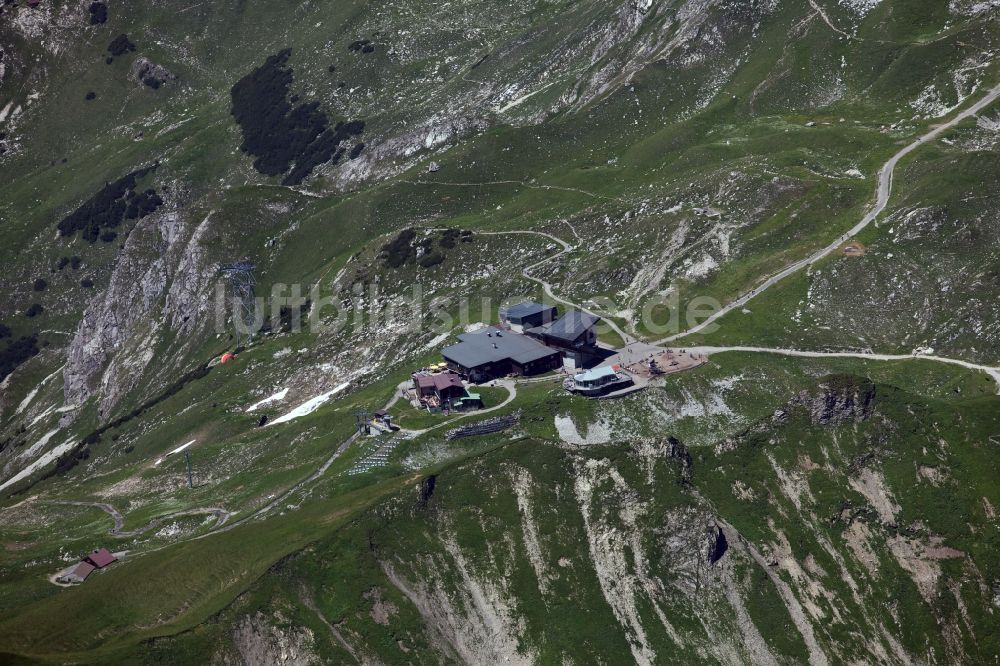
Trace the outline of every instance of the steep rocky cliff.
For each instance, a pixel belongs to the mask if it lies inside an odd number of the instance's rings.
[[[296,607],[298,631],[310,630],[318,653],[363,663],[429,662],[462,663],[661,663],[667,661],[734,664],[979,663],[996,647],[991,634],[997,561],[984,544],[996,534],[987,479],[964,471],[967,465],[996,465],[995,453],[961,446],[984,413],[918,400],[897,389],[841,374],[836,383],[873,392],[862,419],[840,399],[842,419],[815,420],[815,409],[796,398],[782,422],[768,419],[715,451],[701,447],[689,454],[677,440],[618,441],[612,445],[575,446],[522,438],[473,460],[441,469],[432,479],[418,479],[341,530],[288,559],[218,618],[208,649],[223,654],[246,641],[229,637],[228,627],[258,626],[257,632],[288,632],[264,616]],[[937,507],[957,496],[963,510],[961,523]],[[193,644],[194,635],[182,635],[160,647],[175,650]],[[827,379],[812,392],[824,406],[833,380]],[[912,415],[931,410],[936,420],[913,427]]]
[[[211,222],[211,213],[200,221],[190,219],[182,207],[183,194],[176,191],[172,203],[155,214],[142,219],[130,233],[114,261],[107,287],[92,298],[68,348],[64,377],[64,395],[67,405],[81,405],[93,396],[97,398],[99,420],[106,420],[120,401],[139,386],[144,384],[143,397],[149,397],[164,380],[162,369],[183,361],[186,350],[199,335],[204,335],[215,322],[209,314],[218,265],[208,264],[203,239]]]

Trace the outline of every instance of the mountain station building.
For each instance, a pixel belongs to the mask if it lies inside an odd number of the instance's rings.
[[[598,316],[585,312],[575,310],[567,313],[553,322],[530,328],[524,330],[525,335],[536,339],[551,348],[558,350],[566,359],[572,359],[577,367],[581,367],[601,358],[601,352],[597,345],[596,326],[602,319]]]
[[[493,325],[477,331],[458,335],[459,343],[442,349],[442,354],[450,369],[474,382],[486,381],[511,374],[527,376],[539,374],[553,370],[561,366],[562,356],[560,351],[546,346],[536,339],[510,331],[505,331]]]

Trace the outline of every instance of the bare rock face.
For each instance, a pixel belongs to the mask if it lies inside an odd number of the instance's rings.
[[[107,420],[115,405],[127,394],[141,385],[156,387],[159,380],[151,381],[145,374],[163,333],[168,330],[183,334],[176,336],[182,346],[191,343],[196,327],[207,325],[208,318],[203,315],[210,302],[209,295],[214,268],[208,264],[200,241],[211,216],[193,229],[176,205],[169,205],[161,211],[140,220],[131,232],[119,254],[107,288],[89,303],[70,346],[64,375],[64,396],[67,404],[79,405],[94,395],[98,396],[98,416],[101,421]],[[169,367],[169,359],[160,355],[157,368]]]
[[[813,422],[822,425],[840,425],[851,422],[861,422],[867,420],[873,412],[876,393],[874,384],[868,379],[844,375],[830,375],[820,385],[820,391],[813,393],[804,390],[792,400],[792,404],[806,407],[809,411]]]
[[[629,85],[633,77],[653,61],[662,61],[680,69],[713,65],[718,71],[711,88],[719,87],[736,71],[725,51],[727,43],[754,32],[762,19],[777,7],[775,0],[736,2],[732,0],[675,0],[657,3],[651,0],[616,0],[594,12],[583,8],[564,23],[512,41],[479,62],[491,73],[482,77],[473,71],[459,84],[449,83],[421,89],[421,98],[412,100],[413,114],[403,130],[374,141],[360,158],[327,168],[326,175],[337,189],[348,189],[367,180],[387,178],[413,167],[425,151],[438,150],[499,123],[521,126],[539,124],[554,113],[579,111],[599,99]],[[404,64],[422,58],[439,47],[435,24],[410,26],[412,43],[395,48],[394,56]],[[494,18],[496,25],[515,25],[526,3],[520,3],[513,14]],[[554,46],[540,55],[525,46],[535,39],[551,40]],[[706,105],[714,93],[706,88],[705,99],[697,101],[699,107]],[[548,3],[534,2],[542,11]]]
[[[153,89],[157,89],[165,83],[176,80],[176,76],[164,67],[155,63],[144,57],[138,57],[132,65],[129,72],[129,77]]]
[[[716,524],[713,516],[707,511],[685,507],[664,515],[662,526],[656,530],[657,545],[660,550],[664,569],[663,580],[685,595],[693,596],[707,586],[713,586],[718,583],[718,575],[710,567],[723,558],[728,549],[726,539]]]
[[[33,7],[26,3],[0,3],[0,23],[25,40],[36,43],[55,55],[70,49],[85,24],[84,13],[89,3],[70,2],[64,3],[45,2]]]
[[[233,633],[233,643],[240,657],[239,663],[245,666],[303,666],[320,662],[315,651],[313,632],[307,628],[288,626],[276,626],[260,611],[251,616],[244,617]],[[287,624],[280,615],[274,618],[283,625]],[[226,663],[233,663],[227,658]]]

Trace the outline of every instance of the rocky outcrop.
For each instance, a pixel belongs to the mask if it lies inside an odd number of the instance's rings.
[[[745,41],[777,4],[772,1],[747,3],[722,0],[681,0],[669,3],[649,0],[620,0],[614,3],[581,3],[543,28],[515,36],[497,35],[498,48],[479,61],[467,75],[446,81],[430,80],[410,106],[413,110],[402,129],[370,143],[360,158],[326,168],[331,183],[339,189],[348,189],[366,180],[389,178],[416,165],[419,154],[449,147],[464,138],[498,124],[536,125],[557,112],[579,111],[630,84],[633,77],[654,61],[664,61],[679,69],[707,68],[712,80],[705,80],[695,105],[699,108],[707,104],[735,69],[726,54],[727,43]],[[463,8],[463,16],[439,15],[434,23],[410,26],[407,45],[394,45],[392,50],[401,65],[414,64],[431,53],[440,59],[438,26],[446,25],[455,30],[469,11]],[[496,25],[517,25],[520,18],[514,15],[495,16]],[[538,12],[548,11],[543,3],[534,3]],[[537,43],[551,44],[551,48],[533,49]],[[517,15],[529,9],[517,4]],[[475,33],[481,33],[482,25],[475,25]]]
[[[200,241],[209,222],[210,215],[193,231],[175,201],[156,213],[140,220],[129,234],[118,256],[107,287],[89,303],[70,345],[64,372],[64,397],[67,404],[79,405],[96,395],[98,401],[98,417],[103,423],[122,398],[142,384],[154,390],[168,374],[170,355],[159,355],[156,368],[157,380],[151,381],[145,374],[165,331],[178,333],[179,346],[171,351],[176,355],[191,342],[196,329],[207,325],[207,317],[202,316],[210,302],[208,295],[213,272]]]
[[[418,610],[440,652],[461,663],[477,663],[534,664],[538,655],[524,651],[525,621],[518,616],[516,601],[509,595],[509,583],[499,576],[481,576],[475,569],[467,554],[458,544],[450,527],[441,522],[439,536],[444,551],[437,557],[427,556],[422,561],[426,581],[407,581],[390,562],[381,563],[386,577]],[[444,575],[455,577],[458,582],[449,595]]]
[[[861,422],[870,418],[874,409],[876,394],[875,384],[868,379],[844,375],[831,375],[824,379],[816,392],[803,391],[792,400],[792,404],[805,407],[809,412],[813,423],[824,425],[840,425],[851,422]]]
[[[165,83],[175,80],[176,76],[164,67],[155,63],[144,57],[139,57],[134,62],[130,68],[129,73],[130,78],[151,88],[158,89]]]
[[[259,612],[251,616],[244,617],[233,633],[233,643],[239,655],[239,660],[225,659],[226,664],[240,664],[244,666],[304,666],[320,662],[315,650],[313,632],[307,628],[288,625],[287,620],[279,615],[271,619]]]
[[[29,42],[34,42],[53,54],[60,54],[70,49],[86,24],[85,15],[89,2],[70,2],[64,3],[42,2],[33,7],[28,3],[16,3],[5,2],[0,4],[0,24]]]

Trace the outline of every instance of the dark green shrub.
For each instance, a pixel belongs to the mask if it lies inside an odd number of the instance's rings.
[[[107,21],[107,5],[103,2],[95,2],[97,1],[91,3],[89,7],[90,17],[90,25],[103,24]]]
[[[136,50],[136,46],[130,41],[126,34],[123,33],[114,38],[108,45],[107,49],[111,54],[112,56],[117,57]]]
[[[112,183],[108,183],[96,194],[58,224],[59,234],[63,236],[71,236],[80,231],[84,239],[92,243],[100,237],[103,241],[102,231],[119,226],[126,215],[135,215],[131,219],[141,218],[150,213],[163,203],[153,190],[148,190],[137,196],[134,191],[138,180],[156,169],[156,165],[135,171]],[[70,260],[74,269],[79,267],[79,257],[75,257]]]
[[[382,253],[387,266],[393,268],[398,268],[402,266],[410,259],[415,257],[416,253],[413,243],[417,233],[411,228],[407,228],[402,231],[391,241],[382,247]]]
[[[39,353],[36,336],[23,336],[9,343],[0,353],[0,382],[4,379],[20,365]]]
[[[365,125],[363,121],[339,122],[330,129],[328,116],[320,109],[318,102],[309,102],[293,106],[298,97],[288,97],[294,71],[286,65],[292,51],[286,49],[268,58],[263,65],[255,69],[236,83],[231,90],[232,106],[231,112],[243,133],[242,151],[255,156],[253,166],[259,172],[269,176],[285,175],[282,184],[293,185],[302,182],[316,166],[329,162],[337,162],[345,151],[339,145],[345,140],[362,132]]]
[[[426,268],[430,268],[443,262],[445,257],[441,252],[434,250],[422,256],[418,262],[421,267]]]

